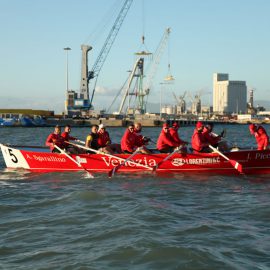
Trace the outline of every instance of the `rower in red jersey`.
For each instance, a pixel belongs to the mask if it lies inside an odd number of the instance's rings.
[[[223,151],[228,151],[229,149],[226,141],[221,141],[221,140],[224,135],[224,130],[222,131],[220,135],[214,133],[213,130],[213,123],[207,123],[204,127],[203,131],[202,133],[206,141],[212,146],[219,149],[220,151],[225,152]]]
[[[207,123],[204,127],[203,131],[202,132],[203,135],[205,140],[211,145],[216,148],[218,148],[221,152],[225,152],[229,150],[229,148],[226,141],[221,141],[221,140],[224,135],[224,129],[219,135],[213,132],[214,123]]]
[[[157,149],[162,153],[169,153],[173,152],[176,147],[178,147],[178,142],[177,144],[171,135],[169,131],[169,125],[166,123],[164,123],[162,129],[162,130],[157,141]]]
[[[184,146],[188,144],[189,143],[181,139],[180,138],[178,133],[179,125],[177,122],[175,122],[171,125],[173,126],[169,129],[170,134],[174,140],[178,145],[179,146]]]
[[[46,146],[49,146],[51,151],[55,153],[60,153],[60,151],[53,146],[56,145],[60,148],[63,149],[65,148],[65,145],[63,137],[60,135],[61,131],[61,127],[57,125],[56,125],[53,133],[52,133],[47,137],[46,142]]]
[[[66,125],[64,129],[64,131],[61,135],[64,139],[66,141],[75,140],[75,141],[79,140],[77,138],[70,135],[71,129],[70,125]]]
[[[140,147],[137,143],[137,136],[135,133],[134,128],[134,124],[129,124],[129,125],[124,134],[121,140],[121,148],[124,153],[128,153],[130,154],[134,152],[138,147]],[[143,146],[142,145],[140,152],[141,153],[145,154],[149,154],[150,152],[148,149]]]
[[[98,143],[100,147],[101,147],[103,152],[107,153],[112,154],[116,152],[117,153],[122,153],[120,144],[112,144],[109,133],[108,132],[104,124],[100,124],[99,126],[98,133]]]
[[[71,129],[70,125],[66,125],[64,129],[64,131],[61,135],[63,138],[65,143],[65,147],[66,149],[69,153],[76,154],[82,153],[85,151],[80,151],[80,149],[69,144],[67,143],[71,140],[76,141],[80,141],[77,138],[70,135]]]
[[[203,130],[202,133],[205,138],[209,144],[213,146],[213,147],[217,147],[220,140],[221,140],[221,136],[219,135],[213,134],[212,132],[213,128],[213,124],[211,123],[209,123],[205,125]]]
[[[260,125],[251,124],[249,127],[250,132],[255,138],[257,142],[257,150],[263,150],[268,149],[269,143],[269,138],[265,129]]]
[[[198,123],[197,121],[196,127],[192,136],[192,148],[194,153],[207,152],[205,153],[211,152],[211,149],[209,148],[209,144],[202,133],[204,128],[204,127],[203,123],[199,121]]]
[[[147,137],[142,135],[141,133],[142,131],[142,127],[141,123],[138,122],[134,124],[134,131],[137,138],[136,143],[136,145],[140,147],[141,146],[147,145],[150,140],[151,139]]]
[[[137,138],[134,132],[134,125],[130,123],[124,134],[121,140],[121,148],[124,153],[133,153],[136,149],[136,140]]]

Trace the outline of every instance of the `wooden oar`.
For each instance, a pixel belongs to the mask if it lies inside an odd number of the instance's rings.
[[[238,172],[243,173],[243,166],[239,163],[237,161],[230,159],[216,148],[210,145],[209,144],[209,148],[213,150],[213,151],[217,153],[225,159],[231,163],[231,164]]]
[[[91,148],[80,145],[66,141],[64,142],[66,143],[82,149],[94,152],[95,153],[100,154],[117,159],[122,162],[126,160],[125,159],[114,155],[105,153],[101,151]],[[132,160],[129,161],[129,162],[137,166],[147,168],[145,169],[153,170],[153,168],[147,165],[138,163]]]
[[[9,147],[20,148],[36,148],[45,149],[49,149],[49,147],[47,146],[38,146],[24,145],[14,145],[10,144],[6,143],[8,144],[4,144]]]
[[[74,159],[62,149],[56,145],[54,145],[55,148],[60,151],[60,153],[65,155],[67,157],[72,161],[75,163],[81,168],[87,172],[89,176],[93,177],[93,175],[85,168],[78,162]]]
[[[181,147],[177,147],[173,152],[167,155],[164,159],[159,162],[154,166],[153,167],[153,171],[157,171],[156,170],[160,165],[166,161],[172,156],[176,153],[180,151],[182,147],[180,148]]]
[[[141,150],[141,148],[137,148],[131,155],[122,162],[120,163],[111,170],[109,171],[108,175],[110,178],[114,176],[114,174],[118,171],[121,166],[125,165],[126,161],[127,162]]]
[[[85,142],[77,139],[76,142],[78,142],[82,144],[85,144]]]

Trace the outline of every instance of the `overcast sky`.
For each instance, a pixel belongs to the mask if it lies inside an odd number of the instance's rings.
[[[229,73],[231,80],[245,80],[249,88],[255,87],[255,99],[270,100],[270,38],[269,34],[270,20],[270,0],[166,0],[134,0],[101,72],[98,81],[98,91],[94,98],[94,104],[97,109],[109,106],[115,94],[123,84],[128,75],[127,71],[131,69],[135,61],[134,52],[142,50],[141,35],[145,34],[145,47],[150,51],[154,52],[166,28],[172,27],[169,43],[163,54],[148,101],[155,103],[159,103],[160,84],[168,72],[168,62],[171,66],[171,72],[175,79],[175,83],[165,90],[164,102],[170,103],[174,102],[172,91],[181,96],[185,90],[194,93],[202,90],[205,103],[212,103],[212,76],[214,72]],[[118,0],[0,0],[0,31],[1,35],[0,66],[0,108],[36,108],[63,111],[66,86],[66,55],[63,48],[68,46],[72,49],[69,53],[69,87],[74,90],[79,90],[81,66],[81,44],[90,44],[94,48],[89,54],[89,68],[91,68],[124,1]]]

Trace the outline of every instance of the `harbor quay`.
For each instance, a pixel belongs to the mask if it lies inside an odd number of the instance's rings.
[[[107,127],[126,127],[131,123],[139,122],[143,125],[141,126],[150,127],[157,127],[161,126],[165,122],[171,124],[176,121],[179,125],[184,126],[194,125],[197,122],[194,120],[181,120],[171,119],[167,120],[167,119],[162,120],[142,119],[108,119],[100,118],[98,119],[65,119],[47,119],[46,124],[48,126],[54,126],[57,124],[61,126],[69,125],[72,126],[80,127],[84,127],[103,124]]]
[[[131,123],[139,122],[146,127],[161,127],[165,122],[171,125],[173,122],[177,122],[181,126],[194,126],[197,121],[203,121],[204,123],[225,124],[250,124],[248,123],[266,124],[270,123],[269,118],[263,118],[245,117],[248,115],[238,115],[238,118],[233,119],[226,117],[218,119],[214,119],[207,117],[201,117],[193,115],[180,116],[164,114],[150,114],[130,116],[128,115],[119,117],[111,115],[99,117],[92,117],[88,118],[84,117],[67,117],[62,114],[56,114],[52,111],[21,109],[0,109],[0,127],[51,127],[57,125],[63,126],[68,125],[75,127],[86,127],[103,124],[108,127],[126,127]]]
[[[169,124],[170,125],[172,125],[172,123],[176,122],[181,126],[195,126],[195,125],[198,120],[175,119],[162,119],[158,120],[148,119],[108,119],[101,118],[97,119],[84,119],[86,120],[78,119],[48,119],[47,121],[47,125],[45,126],[53,126],[58,125],[62,126],[69,125],[73,127],[86,127],[94,125],[98,125],[102,124],[106,126],[107,127],[126,127],[131,123],[139,122],[140,123],[145,127],[161,127],[165,122]],[[234,124],[229,122],[219,121],[205,120],[202,122],[206,123],[225,124]]]

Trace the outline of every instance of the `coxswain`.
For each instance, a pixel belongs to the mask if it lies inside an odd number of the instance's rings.
[[[265,129],[260,124],[259,126],[254,124],[250,124],[249,129],[251,134],[254,135],[255,138],[257,142],[257,150],[263,150],[268,149],[269,143],[269,138]]]
[[[137,143],[137,136],[135,133],[135,129],[134,124],[131,123],[126,130],[121,140],[121,150],[125,153],[131,154],[132,153],[139,147],[140,147],[140,151],[138,152],[145,154],[149,154],[150,152],[148,149],[143,146],[139,146]]]
[[[61,135],[61,127],[58,125],[56,125],[54,129],[54,132],[49,135],[46,140],[46,146],[49,146],[51,151],[55,153],[60,153],[60,152],[56,147],[55,149],[55,145],[62,149],[66,148],[65,147],[65,145],[63,137]]]
[[[162,129],[162,130],[157,141],[157,149],[162,153],[168,153],[173,152],[176,147],[178,147],[178,142],[177,144],[171,135],[169,131],[169,125],[166,123],[164,123]]]
[[[211,149],[209,148],[209,144],[205,138],[202,132],[203,132],[204,126],[202,122],[200,120],[198,123],[197,121],[196,127],[192,136],[192,148],[194,153],[206,152],[207,153],[211,152]]]
[[[104,124],[100,124],[98,127],[98,143],[101,148],[102,148],[101,150],[105,153],[112,154],[116,152],[116,153],[120,153],[122,152],[121,149],[120,144],[112,144],[109,133],[108,132]]]
[[[170,135],[171,135],[173,139],[178,145],[177,145],[178,147],[181,146],[181,151],[183,152],[187,152],[187,149],[185,145],[186,145],[189,143],[181,139],[180,138],[178,133],[179,125],[177,122],[175,122],[173,123],[171,128],[169,128]]]

